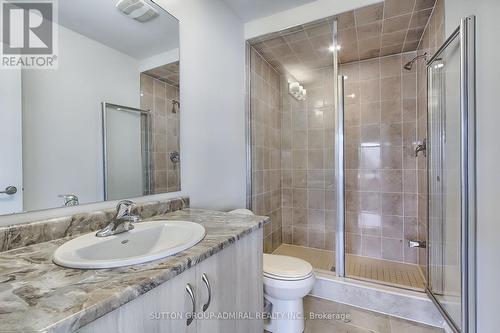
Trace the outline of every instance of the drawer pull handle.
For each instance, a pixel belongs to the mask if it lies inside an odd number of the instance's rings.
[[[202,275],[202,280],[206,286],[208,291],[208,298],[207,303],[203,305],[203,312],[205,312],[208,308],[210,306],[211,300],[211,295],[212,291],[211,290],[211,286],[209,281],[208,278],[204,272]]]
[[[187,321],[187,326],[188,326],[193,322],[195,314],[196,309],[195,306],[195,296],[192,288],[190,284],[188,283],[186,286],[186,291],[190,297],[192,304],[192,311],[190,316],[188,316]]]

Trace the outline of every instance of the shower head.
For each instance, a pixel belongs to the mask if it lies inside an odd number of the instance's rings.
[[[404,69],[408,70],[409,71],[413,70],[412,69],[413,63],[414,61],[413,60],[409,62],[404,65]]]
[[[423,53],[425,54],[419,55],[415,57],[410,61],[406,63],[403,67],[405,69],[409,71],[411,71],[414,63],[419,59],[423,58],[426,59],[426,57],[427,53]]]

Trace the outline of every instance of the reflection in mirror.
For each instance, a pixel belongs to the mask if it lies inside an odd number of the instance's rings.
[[[154,167],[154,174],[152,178],[152,188],[151,193],[155,194],[180,190],[180,152],[179,131],[180,127],[179,116],[180,111],[179,92],[179,62],[175,62],[156,67],[141,74],[141,108],[153,111],[153,137],[152,154],[154,157],[153,163]]]
[[[51,69],[25,69],[3,71],[0,78],[1,104],[2,110],[9,110],[0,115],[1,130],[8,129],[11,137],[20,139],[0,142],[0,156],[11,156],[0,168],[0,191],[9,186],[15,186],[18,192],[11,194],[0,193],[0,215],[140,196],[180,190],[180,166],[181,154],[179,144],[179,54],[178,21],[150,0],[59,0],[57,9],[56,34],[58,67]],[[142,10],[129,10],[131,1]]]
[[[151,194],[151,161],[150,157],[151,149],[151,115],[149,111],[111,104],[103,103],[103,129],[104,191],[104,200],[113,200],[125,197],[136,197]]]

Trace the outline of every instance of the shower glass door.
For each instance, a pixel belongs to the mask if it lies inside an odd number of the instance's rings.
[[[440,55],[431,62],[428,67],[428,175],[429,195],[428,200],[429,238],[429,285],[437,298],[458,323],[461,315],[461,288],[460,233],[461,202],[460,189],[461,182],[460,175],[461,137],[460,124],[460,38],[455,38]]]
[[[428,183],[428,282],[427,291],[455,332],[475,333],[474,272],[475,197],[474,186],[475,173],[474,138],[474,18],[470,17],[463,20],[461,25],[436,53],[428,63],[427,71],[428,89],[428,139],[427,143]]]

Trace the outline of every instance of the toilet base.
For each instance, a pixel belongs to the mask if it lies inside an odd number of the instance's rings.
[[[302,298],[294,300],[278,300],[268,295],[263,295],[267,300],[272,303],[271,319],[267,320],[265,324],[265,329],[270,332],[275,333],[303,333],[305,326],[305,322],[303,306],[303,300]]]

